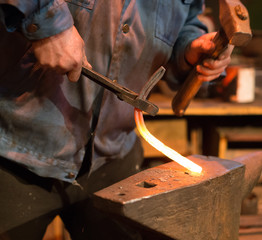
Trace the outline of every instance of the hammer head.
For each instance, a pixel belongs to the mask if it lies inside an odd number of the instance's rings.
[[[241,0],[219,0],[219,4],[220,12],[219,16],[221,25],[227,37],[230,44],[237,46],[243,46],[247,44],[251,39],[252,35],[250,27],[250,21],[248,12],[244,5],[239,1]]]

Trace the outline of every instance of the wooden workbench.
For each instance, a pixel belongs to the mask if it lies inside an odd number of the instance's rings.
[[[190,104],[185,113],[185,116],[214,116],[237,115],[262,115],[262,96],[256,96],[255,101],[251,103],[240,103],[226,102],[219,98],[215,99],[211,98],[205,99],[200,99],[202,98],[192,100]],[[159,107],[159,111],[158,115],[174,115],[171,106],[172,101],[172,97],[167,97],[162,94],[155,93],[151,95],[149,99]]]

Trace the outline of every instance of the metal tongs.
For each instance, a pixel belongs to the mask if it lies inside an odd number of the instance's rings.
[[[103,87],[114,93],[120,100],[124,101],[141,110],[151,115],[151,116],[155,116],[159,110],[157,106],[154,104],[145,99],[145,98],[158,81],[161,79],[165,72],[165,68],[161,67],[154,73],[143,88],[139,95],[138,94],[127,88],[126,88],[119,84],[115,81],[108,78],[100,74],[89,68],[82,66],[82,74]]]

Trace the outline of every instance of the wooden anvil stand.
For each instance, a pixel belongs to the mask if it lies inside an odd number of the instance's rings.
[[[262,152],[256,152],[251,154],[231,160],[226,160],[213,157],[197,156],[189,156],[190,159],[201,166],[204,169],[200,175],[194,175],[183,168],[174,162],[169,163],[145,170],[113,185],[99,191],[94,194],[94,203],[97,208],[123,220],[127,220],[130,224],[156,234],[156,239],[197,240],[237,240],[238,236],[241,204],[242,200],[252,189],[257,182],[260,176],[262,167]]]

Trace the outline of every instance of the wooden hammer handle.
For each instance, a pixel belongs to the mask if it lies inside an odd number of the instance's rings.
[[[203,81],[198,78],[198,74],[196,70],[196,67],[194,67],[189,74],[182,86],[177,93],[174,98],[172,102],[172,108],[176,116],[183,116],[185,111],[189,104],[191,100],[197,93],[201,86],[203,82]],[[212,54],[209,56],[203,56],[199,62],[195,65],[201,64],[205,58],[212,58],[216,59],[225,49],[228,45],[228,40],[222,28],[217,33],[213,41],[214,42],[216,47]]]

